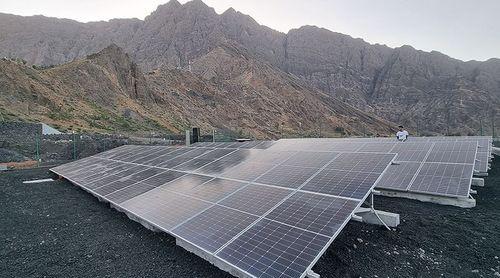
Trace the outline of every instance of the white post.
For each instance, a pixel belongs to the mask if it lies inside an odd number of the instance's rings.
[[[190,130],[186,130],[185,135],[186,146],[189,147],[190,145]]]
[[[213,138],[212,142],[215,143],[215,129],[213,129],[212,132],[212,138]]]

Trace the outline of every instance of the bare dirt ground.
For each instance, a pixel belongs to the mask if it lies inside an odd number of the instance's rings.
[[[198,257],[175,245],[175,239],[167,234],[152,232],[78,188],[65,181],[25,185],[21,181],[50,177],[46,168],[32,170],[22,170],[0,173],[0,259],[0,277],[232,277]],[[313,269],[323,277],[500,277],[500,165],[498,156],[484,188],[478,188],[477,207],[472,209],[463,209],[402,199],[376,198],[377,208],[401,214],[402,224],[394,231],[387,231],[380,227],[353,222],[348,225]]]

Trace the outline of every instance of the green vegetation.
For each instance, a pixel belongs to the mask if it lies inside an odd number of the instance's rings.
[[[59,111],[52,110],[48,115],[49,118],[54,120],[67,121],[72,120],[74,117],[70,111],[59,110]]]
[[[119,131],[124,132],[151,131],[168,131],[161,124],[154,120],[149,118],[145,118],[143,122],[136,120],[125,115],[117,115],[99,106],[94,103],[88,103],[94,111],[94,114],[88,116],[87,121],[91,127],[102,130],[113,132]]]

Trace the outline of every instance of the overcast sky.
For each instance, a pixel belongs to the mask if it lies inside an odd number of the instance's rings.
[[[419,49],[428,51],[436,50],[462,60],[484,60],[494,57],[500,58],[500,0],[231,0],[207,0],[203,1],[220,13],[231,7],[251,16],[261,24],[283,32],[305,25],[315,25],[363,39],[371,43],[379,43],[394,47],[407,44]],[[0,0],[0,12],[22,15],[32,15],[39,14],[56,17],[74,19],[83,22],[135,17],[142,19],[153,11],[158,5],[168,2],[168,0]],[[181,4],[188,1],[180,0]]]

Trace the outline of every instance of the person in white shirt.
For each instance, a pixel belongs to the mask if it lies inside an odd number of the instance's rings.
[[[403,126],[399,126],[399,130],[396,134],[397,140],[404,142],[405,141],[408,139],[409,134],[406,130],[405,131]]]

